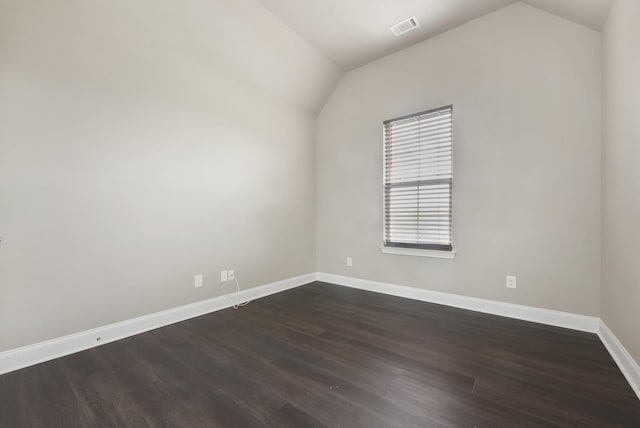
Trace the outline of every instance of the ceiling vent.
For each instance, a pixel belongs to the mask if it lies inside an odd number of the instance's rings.
[[[416,17],[414,16],[398,23],[390,28],[395,36],[399,36],[412,30],[416,28],[420,25]]]

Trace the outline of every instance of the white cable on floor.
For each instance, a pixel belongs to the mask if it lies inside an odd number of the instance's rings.
[[[242,302],[241,304],[240,299],[240,287],[237,278],[234,277],[235,282],[237,287],[237,295],[236,304],[232,305],[234,309],[238,309],[239,307],[247,305],[251,301]]]

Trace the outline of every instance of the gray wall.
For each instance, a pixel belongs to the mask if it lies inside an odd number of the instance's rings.
[[[637,258],[640,253],[640,141],[640,23],[640,3],[636,0],[617,0],[612,9],[603,34],[604,44],[604,96],[603,185],[603,268],[602,291],[602,318],[636,360],[640,363],[640,313],[637,308],[640,301],[640,265]]]
[[[523,4],[518,3],[346,74],[320,114],[317,123],[317,267],[319,271],[589,315],[599,315],[600,282],[601,84],[601,34]],[[382,179],[382,120],[448,104],[454,104],[454,245],[458,252],[455,261],[380,253],[382,233],[381,185]],[[518,275],[518,289],[505,289],[505,274]],[[353,268],[346,267],[345,257],[353,257]]]
[[[340,76],[338,69],[254,0],[202,1],[111,0],[106,2],[10,0],[0,2],[0,238],[0,350],[5,350],[231,292],[233,283],[219,283],[219,270],[234,268],[243,288],[315,271],[314,135],[315,114]],[[194,274],[204,273],[206,287],[193,289]]]
[[[584,314],[599,315],[601,264],[603,317],[636,358],[640,358],[634,303],[640,300],[639,271],[632,258],[637,252],[638,173],[633,161],[638,158],[638,107],[637,1],[618,0],[605,31],[604,160],[601,164],[601,35],[523,4],[516,4],[347,74],[317,119],[313,119],[340,76],[340,70],[253,0],[103,2],[8,0],[0,3],[0,344],[1,351],[231,292],[232,283],[219,284],[219,270],[233,268],[245,288],[314,270]],[[391,117],[451,103],[455,106],[455,153],[454,230],[457,255],[455,261],[381,254],[381,122]],[[518,290],[505,289],[504,275],[518,275]],[[205,288],[193,289],[193,274],[205,274]],[[600,202],[601,166],[604,170],[604,204]],[[347,269],[344,258],[353,256],[354,266]],[[601,258],[600,226],[605,248]]]

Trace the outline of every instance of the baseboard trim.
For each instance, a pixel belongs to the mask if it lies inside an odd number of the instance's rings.
[[[597,333],[599,324],[599,318],[595,317],[575,314],[496,301],[416,288],[326,273],[317,272],[317,280],[344,286],[422,301],[517,319],[592,333]]]
[[[0,375],[108,343],[188,319],[231,307],[236,302],[236,292],[225,295],[166,310],[81,332],[7,351],[0,353]],[[240,297],[242,301],[253,300],[315,281],[316,273],[311,273],[278,281],[241,291]]]
[[[319,272],[315,275],[318,281],[390,295],[480,312],[549,325],[597,334],[637,396],[640,400],[640,367],[615,335],[600,318],[520,305],[477,298],[374,281]]]
[[[333,284],[475,311],[597,334],[640,400],[640,367],[615,335],[600,318],[477,298],[338,275],[316,272],[286,279],[241,291],[240,297],[241,301],[254,300],[312,282],[316,280]],[[73,334],[0,353],[0,375],[122,339],[178,322],[231,307],[235,303],[236,293],[230,293],[225,295]]]
[[[640,400],[640,367],[638,364],[626,349],[615,335],[608,327],[603,320],[600,320],[597,334],[627,380]]]

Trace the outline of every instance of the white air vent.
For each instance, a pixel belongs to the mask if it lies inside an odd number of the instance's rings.
[[[395,36],[399,36],[416,28],[420,25],[416,17],[414,16],[398,23],[390,28]]]

